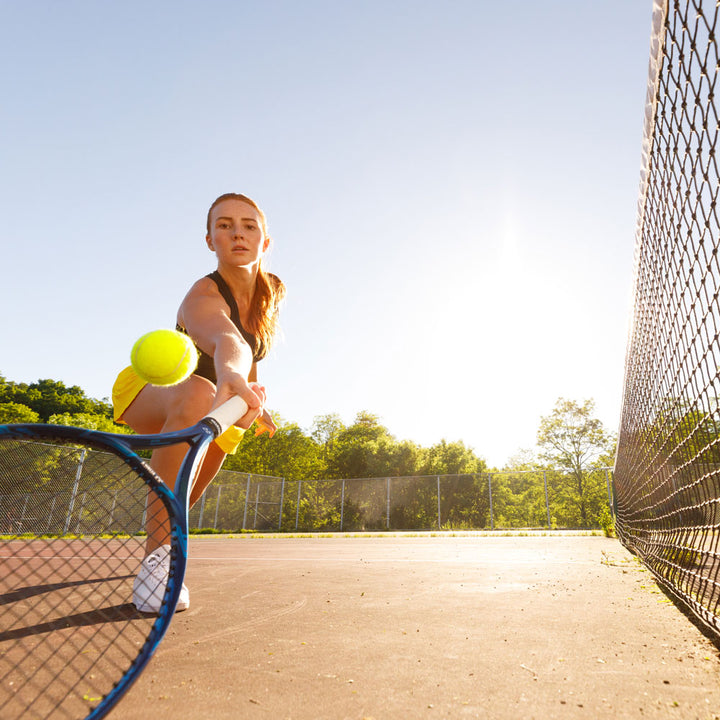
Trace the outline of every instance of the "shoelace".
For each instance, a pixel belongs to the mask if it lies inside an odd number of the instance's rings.
[[[170,558],[162,558],[156,554],[150,554],[145,560],[145,564],[153,577],[160,577],[158,570],[166,574],[169,570],[169,563],[165,562]]]

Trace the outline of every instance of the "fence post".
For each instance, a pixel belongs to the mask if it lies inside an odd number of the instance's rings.
[[[218,484],[217,489],[216,508],[214,518],[214,522],[213,526],[215,530],[217,530],[218,514],[220,505],[220,501],[222,486]]]
[[[551,529],[551,520],[549,506],[548,486],[547,481],[547,474],[546,470],[543,471],[544,481],[544,485],[546,508],[548,529]]]
[[[51,506],[49,514],[46,532],[50,534],[50,530],[52,521],[52,517],[55,505],[57,498],[55,495],[52,500]],[[12,528],[8,528],[11,530],[12,532]]]
[[[18,533],[23,533],[23,527],[25,515],[30,496],[30,494],[26,494],[20,519],[18,522]]]
[[[440,530],[442,526],[441,521],[441,491],[440,474],[437,477],[437,516],[438,530]]]
[[[492,492],[491,481],[492,475],[491,472],[488,476],[488,482],[489,504],[491,530],[494,530],[493,503],[492,502]]]
[[[342,479],[341,502],[341,507],[340,528],[340,532],[343,532],[344,518],[345,492],[345,479]]]
[[[258,510],[259,501],[260,481],[256,486],[255,512],[254,513],[254,522],[253,529],[256,530]]]
[[[87,450],[83,449],[79,460],[71,496],[64,530],[64,534],[68,533],[73,511],[74,511],[74,506],[79,487],[79,483],[83,467],[87,452]],[[145,523],[144,524],[145,517],[143,517],[143,528]]]
[[[245,497],[243,519],[242,530],[246,530],[247,516],[248,504],[248,500],[250,488],[250,474],[248,474],[247,477]]]
[[[81,523],[87,497],[87,491],[84,491],[81,497],[80,509],[78,513],[77,519],[77,523],[75,531],[75,534],[80,534]]]
[[[118,490],[114,492],[113,498],[108,525],[108,529],[110,529],[114,520],[114,515],[117,504]]]
[[[206,493],[203,493],[202,497],[197,526],[198,528],[202,528],[202,524],[203,518],[206,499]]]
[[[386,529],[389,530],[390,528],[390,517],[391,495],[391,478],[387,476],[386,481]]]
[[[278,530],[281,531],[283,511],[284,499],[285,481],[285,477],[282,478],[281,491],[280,504],[279,519]]]
[[[301,491],[302,481],[298,479],[298,491],[296,509],[296,516],[295,529],[297,532],[299,525],[299,513],[301,498]]]

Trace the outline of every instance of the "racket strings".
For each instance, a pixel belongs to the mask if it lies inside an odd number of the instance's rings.
[[[4,718],[83,718],[103,699],[134,662],[152,634],[157,617],[138,612],[132,604],[133,582],[145,553],[145,538],[137,534],[145,527],[148,487],[146,481],[117,455],[49,442],[39,443],[0,438],[0,661],[0,704]]]

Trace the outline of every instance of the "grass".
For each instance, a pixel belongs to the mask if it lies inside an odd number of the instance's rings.
[[[214,532],[210,534],[216,537],[233,538],[266,539],[299,538],[427,538],[470,537],[560,537],[587,536],[601,537],[604,533],[600,530],[569,530],[547,531],[508,530],[486,531],[482,530],[472,531],[399,531],[337,532],[270,532],[252,531],[230,532]],[[202,537],[204,533],[190,531],[195,537]]]

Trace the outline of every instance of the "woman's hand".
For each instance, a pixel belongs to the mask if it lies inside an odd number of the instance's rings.
[[[242,375],[235,373],[229,373],[218,381],[217,391],[213,409],[235,395],[240,396],[248,406],[248,412],[234,424],[244,429],[249,429],[256,420],[258,425],[255,433],[257,437],[267,431],[272,438],[277,428],[270,414],[264,406],[266,399],[265,387],[255,382],[247,382]]]
[[[241,373],[227,372],[218,378],[217,389],[213,409],[219,406],[234,396],[239,396],[248,406],[248,412],[234,424],[244,429],[248,429],[256,419],[262,416],[264,409],[265,396],[264,389],[255,383],[248,383]]]
[[[261,414],[256,419],[258,426],[255,431],[255,436],[259,436],[268,431],[270,437],[272,437],[277,429],[277,428],[268,410],[264,407],[266,400],[266,391],[264,386],[262,386],[255,382],[250,382],[249,384],[251,388],[262,400],[263,405]]]
[[[269,437],[273,437],[277,428],[272,418],[267,410],[263,408],[263,412],[257,419],[258,426],[255,431],[255,436],[260,436],[265,432],[269,432]]]

